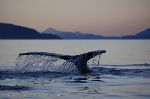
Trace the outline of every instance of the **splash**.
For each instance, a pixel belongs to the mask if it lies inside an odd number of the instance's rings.
[[[22,53],[18,56],[16,63],[15,71],[16,70],[18,72],[35,72],[39,71],[46,72],[50,71],[51,72],[55,72],[76,73],[81,72],[79,73],[84,73],[89,72],[89,66],[86,64],[90,64],[95,65],[95,63],[99,64],[100,62],[100,57],[102,53],[105,53],[102,51],[92,51],[94,52],[90,52],[79,55],[74,56],[64,55],[57,54],[51,53],[36,52]]]
[[[19,56],[17,59],[15,70],[18,72],[35,72],[39,71],[46,72],[48,71],[53,72],[75,72],[76,70],[75,66],[71,63],[69,61],[69,63],[62,59],[49,56],[41,55],[43,56],[37,55],[22,55],[24,56]]]

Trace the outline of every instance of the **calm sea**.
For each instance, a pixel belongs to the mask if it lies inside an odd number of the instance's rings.
[[[150,99],[150,44],[150,40],[0,40],[0,98],[5,99],[47,99],[51,98],[58,99],[58,98],[65,99],[71,99],[69,98],[75,99],[79,98],[84,99],[92,99],[90,98],[99,99],[99,98],[106,99]],[[28,52],[48,52],[69,55],[75,55],[83,53],[90,51],[94,51],[95,50],[106,50],[108,53],[103,54],[99,66],[93,68],[94,73],[85,75],[81,75],[67,74],[68,75],[54,73],[44,74],[39,75],[35,73],[31,74],[31,76],[26,74],[20,77],[20,75],[13,72],[13,68],[15,67],[15,63],[19,53]]]

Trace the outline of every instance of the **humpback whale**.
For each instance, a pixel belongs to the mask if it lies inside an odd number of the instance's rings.
[[[69,62],[74,64],[79,72],[83,74],[89,73],[90,71],[90,70],[87,64],[87,61],[91,59],[92,58],[93,58],[98,55],[102,55],[102,54],[107,52],[104,50],[96,50],[98,51],[93,51],[85,53],[78,55],[65,55],[53,53],[43,52],[34,52],[20,53],[19,56],[30,55],[35,56],[33,55],[44,56],[48,56],[56,58],[60,58],[61,59],[66,60],[66,62]]]

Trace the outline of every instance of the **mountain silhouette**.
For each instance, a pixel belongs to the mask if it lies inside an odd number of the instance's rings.
[[[123,39],[150,39],[150,28],[149,28],[145,30],[136,34],[137,35],[131,35],[120,37]]]
[[[131,38],[136,39],[150,39],[150,28],[147,29],[141,32],[136,34],[137,35],[126,36],[122,38],[129,38],[133,39]]]
[[[53,34],[42,34],[35,30],[30,28],[20,26],[11,24],[4,23],[0,23],[0,39],[60,39],[62,38],[58,36]]]
[[[0,23],[0,39],[150,39],[150,28],[147,29],[143,31],[138,33],[135,35],[130,35],[119,37],[107,37],[100,35],[89,34],[78,32],[65,32],[61,31],[51,28],[46,29],[46,30],[41,33],[33,29],[21,26],[10,24],[4,23]]]
[[[63,31],[59,31],[53,28],[49,28],[42,32],[42,33],[49,34],[49,33],[54,34],[58,34],[62,32]]]
[[[55,29],[51,28],[49,28],[47,29],[41,33],[50,34],[50,33],[53,34],[57,35],[64,39],[150,39],[150,28],[147,29],[141,32],[137,33],[135,34],[137,35],[130,35],[118,37],[113,37],[109,36],[111,37],[106,37],[101,35],[87,34],[86,34],[79,32],[65,32],[59,31]]]
[[[49,28],[47,29],[41,33],[48,34],[54,34],[59,36],[64,39],[105,39],[106,37],[100,35],[88,34],[84,34],[80,32],[65,32],[59,31],[55,29],[51,28]]]

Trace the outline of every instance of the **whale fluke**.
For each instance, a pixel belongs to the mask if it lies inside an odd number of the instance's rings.
[[[69,55],[65,55],[53,53],[43,52],[34,52],[20,53],[19,56],[28,55],[33,55],[44,56],[48,56],[56,58],[60,58],[61,59],[66,60],[66,62],[68,62],[72,63],[76,66],[77,70],[81,72],[83,74],[89,73],[90,72],[89,68],[87,64],[87,61],[91,59],[92,58],[93,58],[98,55],[100,55],[104,53],[106,53],[106,51],[104,50],[96,50],[98,51],[93,51],[85,53],[78,55],[71,55],[73,56]]]

